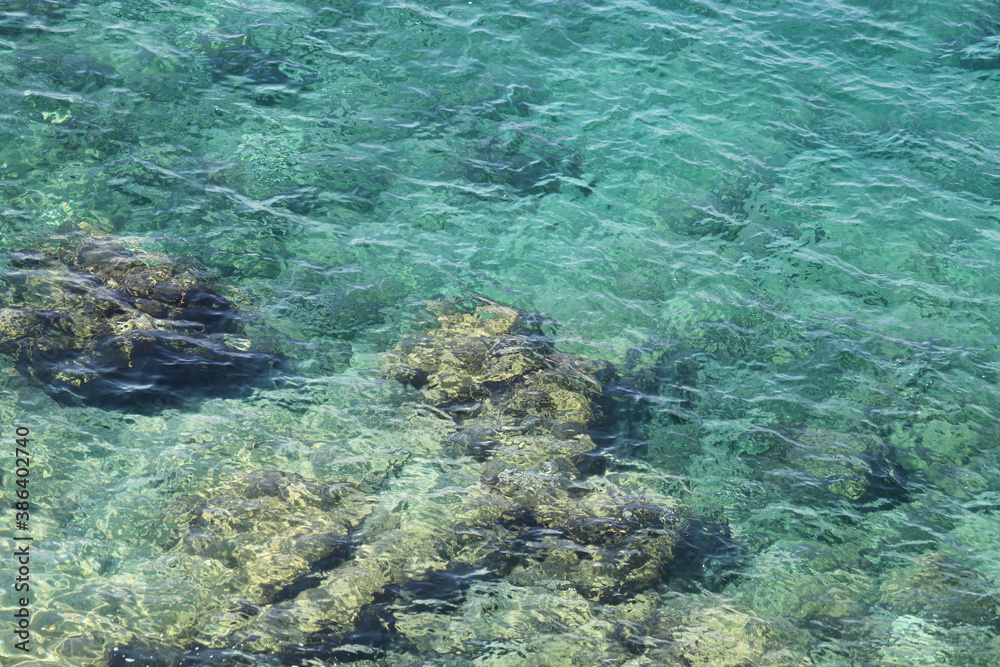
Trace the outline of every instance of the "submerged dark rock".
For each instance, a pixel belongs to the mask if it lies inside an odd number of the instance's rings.
[[[199,490],[173,499],[162,511],[163,538],[145,566],[156,574],[148,588],[139,588],[128,594],[140,603],[119,614],[120,633],[107,639],[103,656],[107,664],[160,666],[270,664],[261,655],[245,652],[239,642],[222,641],[230,629],[249,623],[280,602],[315,587],[326,571],[352,562],[354,546],[353,533],[373,511],[376,494],[401,463],[392,458],[357,482],[324,482],[277,470],[223,470]],[[120,590],[132,590],[126,580],[135,575],[127,571],[114,574],[94,591],[96,597],[115,597]],[[147,634],[131,634],[141,619]]]
[[[680,533],[681,538],[675,549],[675,558],[670,567],[669,583],[673,589],[684,591],[697,591],[700,587],[715,592],[721,591],[727,583],[737,576],[741,568],[749,559],[749,551],[732,536],[729,526],[723,522],[716,522],[705,520],[692,520]]]
[[[318,79],[316,72],[279,53],[256,46],[251,36],[247,34],[234,33],[226,36],[216,36],[212,39],[199,39],[196,47],[204,59],[203,65],[214,80],[249,95],[255,105],[264,107],[277,106],[294,107],[302,94],[310,90]]]
[[[9,257],[14,269],[4,274],[0,286],[0,350],[14,358],[21,373],[39,382],[52,397],[63,404],[84,404],[132,412],[153,412],[198,398],[244,396],[269,377],[282,360],[277,354],[259,348],[244,336],[247,321],[201,270],[182,261],[132,248],[115,239],[74,236],[58,237],[39,249],[16,251]]]
[[[557,144],[533,138],[529,140],[523,136],[509,142],[494,140],[480,144],[475,158],[466,160],[464,167],[466,178],[475,183],[497,185],[507,192],[523,197],[560,192],[563,181],[582,180],[584,175],[580,156],[567,151]],[[594,182],[587,184],[576,184],[585,197],[593,192]]]

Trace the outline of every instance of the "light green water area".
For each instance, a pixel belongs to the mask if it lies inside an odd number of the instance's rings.
[[[0,3],[0,419],[5,555],[30,534],[30,644],[17,647],[16,558],[2,558],[2,665],[666,665],[679,667],[997,665],[1000,642],[1000,2],[932,0],[484,0],[416,3],[405,0],[16,0]],[[77,243],[110,248],[103,257],[198,266],[242,324],[216,351],[258,350],[276,370],[242,392],[227,367],[176,381],[152,405],[108,404],[109,384],[87,399],[77,389],[104,372],[74,356],[62,376],[44,373],[43,338],[83,327],[75,303],[126,295],[49,249]],[[414,337],[448,326],[501,326],[513,312],[528,333],[514,338],[543,373],[576,374],[577,394],[471,384],[476,404],[428,399],[422,368],[386,371]],[[587,430],[477,442],[460,410],[479,410],[503,390],[552,400],[557,414],[586,393]],[[17,428],[30,429],[30,481],[18,487]],[[30,491],[30,523],[15,524],[17,491]],[[140,340],[94,326],[94,342]],[[426,358],[451,359],[446,334]],[[527,419],[489,432],[532,433]],[[141,395],[143,366],[129,366],[129,381]]]

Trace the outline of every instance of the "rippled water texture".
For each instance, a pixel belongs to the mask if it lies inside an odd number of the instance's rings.
[[[1000,357],[1000,3],[983,0],[487,2],[19,0],[0,4],[0,397],[6,499],[14,496],[14,428],[31,427],[32,647],[19,652],[8,613],[0,634],[3,665],[376,665],[989,666],[1000,652],[1000,471],[997,451]],[[114,247],[97,262],[192,267],[207,299],[193,325],[169,293],[156,304],[109,269],[66,258],[66,247]],[[14,607],[12,559],[0,566],[6,610]],[[36,324],[30,344],[12,342],[26,317]],[[129,391],[155,401],[128,410]],[[4,512],[5,552],[15,530]],[[99,396],[80,394],[94,376]]]

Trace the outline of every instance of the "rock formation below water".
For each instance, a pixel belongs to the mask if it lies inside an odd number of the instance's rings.
[[[474,183],[491,185],[501,189],[505,197],[507,192],[522,197],[560,193],[562,181],[581,182],[583,178],[582,159],[557,144],[532,135],[520,135],[509,142],[495,138],[478,144],[476,158],[465,160],[464,171],[466,178]],[[585,196],[592,194],[596,180],[589,183],[576,185]]]
[[[587,600],[615,604],[666,580],[684,520],[684,511],[670,498],[633,494],[604,479],[584,480],[577,466],[596,448],[587,431],[597,418],[604,377],[611,373],[604,364],[557,352],[530,314],[480,298],[429,304],[434,321],[428,328],[403,340],[388,356],[384,373],[421,393],[423,412],[448,420],[451,434],[436,452],[411,452],[414,458],[452,459],[458,468],[443,473],[435,486],[449,490],[414,499],[402,516],[386,518],[383,526],[367,525],[358,532],[366,536],[352,558],[328,572],[319,585],[268,607],[223,641],[253,651],[280,652],[301,657],[336,656],[338,642],[348,643],[360,621],[388,594],[443,573],[474,572],[482,579],[502,578],[525,587],[558,580]]]
[[[138,412],[151,412],[198,397],[243,395],[271,373],[280,360],[277,355],[258,349],[244,336],[246,323],[233,302],[221,295],[206,275],[188,263],[144,251],[125,240],[72,235],[55,237],[38,248],[11,253],[10,261],[14,268],[0,277],[0,350],[14,358],[21,373],[38,381],[56,400]]]
[[[390,462],[374,484],[329,485],[278,472],[245,472],[221,479],[211,489],[181,497],[166,513],[181,518],[180,540],[149,565],[161,574],[149,581],[154,596],[128,608],[155,609],[157,632],[149,633],[150,618],[121,610],[107,639],[105,659],[109,665],[244,664],[258,660],[283,664],[328,664],[388,657],[398,661],[444,649],[424,631],[464,603],[465,591],[474,586],[503,586],[535,600],[540,594],[559,608],[544,608],[553,618],[616,617],[625,622],[646,623],[652,601],[669,581],[689,527],[688,511],[669,497],[636,493],[603,476],[583,477],[579,465],[597,453],[588,431],[599,416],[604,384],[614,373],[605,364],[558,352],[541,330],[536,316],[482,298],[429,304],[432,320],[420,331],[404,338],[385,358],[384,373],[411,389],[399,407],[408,426],[399,425],[400,462]],[[587,629],[589,646],[570,646],[558,631],[559,653],[583,661],[599,656],[631,656],[646,649],[629,642],[613,623],[604,621]],[[454,648],[455,656],[475,657],[479,641]],[[213,581],[211,588],[184,589],[190,580]],[[87,597],[125,589],[115,581]],[[712,664],[710,656],[748,655],[710,650],[701,664]]]
[[[595,449],[587,431],[600,417],[598,400],[603,392],[603,382],[611,371],[605,364],[555,351],[550,340],[539,331],[533,315],[486,300],[473,300],[464,304],[432,303],[427,307],[436,317],[437,326],[403,340],[390,357],[385,369],[385,374],[420,390],[425,403],[455,421],[459,454],[470,454],[482,459],[495,459],[505,466],[533,467],[543,462],[563,459],[578,463],[579,457]]]
[[[164,522],[174,543],[146,563],[146,569],[158,573],[150,586],[138,587],[131,583],[136,574],[126,571],[87,591],[88,597],[105,601],[108,605],[123,605],[108,633],[121,646],[133,639],[125,632],[140,627],[157,629],[153,636],[164,656],[191,644],[206,643],[226,635],[270,603],[294,594],[295,587],[309,585],[303,581],[317,563],[334,563],[351,558],[352,533],[375,508],[376,494],[386,477],[396,469],[398,461],[386,461],[384,469],[376,470],[359,483],[343,482],[323,483],[286,472],[268,470],[223,472],[211,486],[177,499],[168,506]],[[124,603],[132,599],[134,608]]]

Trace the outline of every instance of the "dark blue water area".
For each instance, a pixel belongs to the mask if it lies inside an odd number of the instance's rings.
[[[31,652],[20,651],[11,630],[0,633],[4,665],[369,665],[988,666],[1000,655],[1000,391],[1000,3],[732,0],[410,2],[13,0],[0,3],[0,418],[7,444],[29,428],[31,522],[26,530],[4,517],[4,535],[32,535]],[[13,461],[2,470],[4,494],[15,503],[18,477]]]

